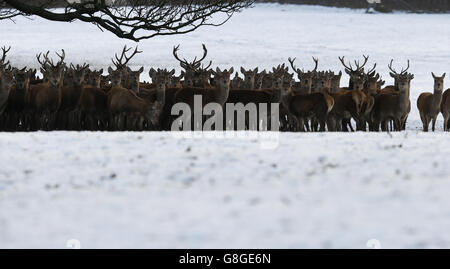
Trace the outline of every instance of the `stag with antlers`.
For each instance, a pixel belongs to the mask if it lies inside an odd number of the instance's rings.
[[[211,60],[206,67],[202,65],[202,61],[207,57],[208,52],[205,44],[202,44],[203,51],[203,55],[198,61],[196,56],[192,62],[188,62],[185,58],[182,61],[178,55],[180,45],[175,46],[173,49],[173,55],[177,61],[179,61],[180,65],[185,71],[181,73],[184,77],[183,87],[194,87],[207,88],[211,88],[209,80],[212,73],[209,69],[212,64]]]
[[[38,62],[41,64],[41,72],[44,76],[45,82],[31,86],[27,100],[34,113],[33,113],[35,120],[32,122],[40,124],[37,126],[33,126],[33,130],[39,128],[48,130],[53,129],[56,117],[56,114],[60,106],[62,97],[63,81],[64,70],[66,66],[64,62],[65,56],[65,52],[63,49],[61,54],[55,53],[61,59],[55,65],[53,60],[48,57],[49,52],[45,53],[43,61],[40,58],[42,54],[37,55]]]
[[[132,71],[127,65],[132,58],[136,55],[143,52],[139,51],[137,46],[131,54],[128,57],[127,54],[131,49],[125,45],[123,49],[120,58],[116,53],[114,58],[111,59],[113,64],[116,68],[116,71],[120,71],[122,73],[121,78],[121,86],[125,88],[129,89],[136,93],[140,92],[139,91],[139,77],[143,70],[143,66],[137,71]]]

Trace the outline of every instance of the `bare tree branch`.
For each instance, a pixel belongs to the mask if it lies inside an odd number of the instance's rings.
[[[94,24],[102,30],[110,31],[118,37],[138,41],[158,36],[181,34],[191,32],[202,26],[220,26],[229,20],[233,14],[253,5],[254,0],[174,0],[170,1],[158,0],[40,0],[36,1],[18,0],[0,0],[0,19],[12,19],[18,16],[30,16],[34,15],[52,21],[69,22],[78,20]]]

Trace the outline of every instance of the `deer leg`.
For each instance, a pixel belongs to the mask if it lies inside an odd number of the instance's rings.
[[[430,124],[430,120],[425,114],[424,119],[425,117],[424,128],[424,132],[428,132],[429,122]]]
[[[444,120],[443,125],[443,127],[444,131],[448,131],[449,130],[448,126],[449,116],[450,116],[449,114],[445,114],[443,113]]]
[[[437,116],[434,116],[432,120],[432,131],[435,132],[435,127]]]
[[[328,131],[333,132],[337,131],[336,130],[336,122],[334,117],[332,116],[328,116],[327,121],[327,125]]]

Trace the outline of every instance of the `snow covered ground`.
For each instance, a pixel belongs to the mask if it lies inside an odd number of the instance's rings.
[[[431,71],[438,73],[449,72],[450,17],[446,15],[414,14],[382,14],[368,15],[359,10],[268,4],[261,4],[236,16],[221,28],[204,28],[185,36],[175,36],[143,41],[138,45],[145,51],[133,61],[133,66],[179,68],[171,53],[172,46],[181,43],[181,54],[192,57],[201,53],[201,43],[205,43],[209,50],[208,58],[219,67],[241,66],[267,68],[285,61],[289,57],[297,57],[299,67],[311,68],[311,56],[320,57],[320,69],[341,70],[338,55],[351,59],[369,54],[389,83],[387,65],[392,57],[399,68],[411,59],[411,70],[416,76],[412,84],[412,109],[407,132],[388,134],[353,133],[349,134],[312,134],[284,133],[276,136],[277,146],[268,150],[262,147],[267,140],[255,138],[248,139],[180,138],[170,133],[90,133],[52,132],[0,134],[0,248],[64,248],[69,239],[78,239],[82,248],[155,248],[270,248],[365,248],[369,239],[377,239],[383,248],[397,248],[450,247],[450,213],[448,192],[450,181],[447,164],[450,154],[447,134],[442,132],[442,119],[439,115],[438,132],[425,134],[418,131],[420,123],[415,103],[420,91],[432,89]],[[95,67],[105,67],[110,64],[110,57],[125,44],[133,44],[98,31],[97,27],[80,23],[64,24],[19,19],[15,22],[0,22],[1,45],[12,45],[11,62],[18,66],[37,66],[34,56],[39,51],[66,49],[67,60],[76,63],[86,61]]]

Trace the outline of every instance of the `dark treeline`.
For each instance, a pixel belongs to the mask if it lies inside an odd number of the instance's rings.
[[[450,12],[450,0],[382,0],[383,6],[388,10],[405,10],[415,12]],[[259,0],[256,2],[269,2],[290,3],[299,4],[316,5],[333,6],[338,7],[361,8],[365,8],[369,5],[366,0]]]

